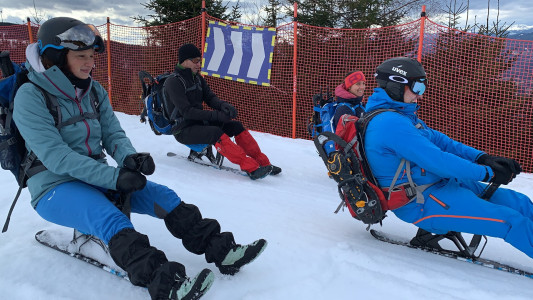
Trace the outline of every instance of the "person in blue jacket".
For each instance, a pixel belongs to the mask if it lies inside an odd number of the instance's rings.
[[[95,62],[94,55],[104,51],[103,40],[95,27],[72,18],[61,17],[49,19],[41,25],[37,34],[38,42],[27,46],[26,53],[29,83],[23,84],[16,94],[13,117],[24,140],[29,153],[33,153],[38,159],[34,164],[44,166],[41,171],[31,175],[27,182],[33,206],[39,215],[48,221],[75,229],[98,238],[108,245],[110,255],[117,265],[127,271],[131,284],[147,287],[152,299],[198,299],[208,290],[214,279],[214,273],[206,268],[193,278],[188,277],[182,264],[168,260],[163,252],[150,245],[148,237],[136,231],[129,218],[105,195],[116,190],[123,195],[130,195],[131,212],[149,215],[163,220],[171,234],[180,239],[187,250],[198,255],[204,254],[207,262],[214,262],[221,273],[233,275],[244,265],[256,258],[266,248],[266,240],[260,239],[251,244],[242,246],[235,243],[232,232],[221,232],[220,224],[216,220],[203,218],[198,208],[194,205],[183,202],[174,191],[165,186],[147,180],[145,176],[155,172],[155,164],[149,153],[137,153],[126,135],[112,109],[107,93],[101,85],[92,79],[91,74]],[[56,122],[48,108],[45,97],[56,99],[59,105],[58,118],[62,125],[56,128]],[[108,165],[103,150],[118,163],[118,167]]]
[[[375,76],[378,86],[368,100],[366,107],[367,114],[378,109],[391,109],[376,115],[368,125],[365,137],[365,149],[371,169],[381,187],[391,187],[410,186],[415,191],[405,197],[403,201],[389,202],[389,207],[399,219],[436,234],[442,234],[452,231],[491,236],[501,238],[529,256],[533,258],[533,204],[527,196],[509,189],[499,188],[488,201],[480,198],[487,186],[484,182],[506,185],[521,172],[521,165],[512,159],[490,155],[454,140],[442,133],[432,129],[416,116],[427,82],[426,73],[421,63],[414,59],[403,57],[396,57],[385,61],[377,67]]]

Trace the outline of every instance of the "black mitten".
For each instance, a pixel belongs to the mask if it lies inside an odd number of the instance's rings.
[[[516,174],[511,171],[506,165],[498,163],[496,163],[491,166],[490,166],[493,171],[494,175],[490,180],[490,182],[492,182],[496,184],[501,184],[506,185],[512,181],[516,176]]]
[[[150,154],[151,153],[144,152],[140,153],[137,153],[129,155],[125,158],[123,163],[124,167],[134,171],[140,172],[146,175],[150,175],[154,173],[155,169],[155,164],[153,159]]]
[[[223,102],[221,105],[221,111],[226,113],[231,119],[233,119],[237,117],[237,110],[234,106],[227,102]]]
[[[209,121],[220,122],[225,123],[230,121],[231,119],[229,116],[229,115],[222,111],[214,110],[215,111],[211,111],[211,120]]]
[[[147,182],[146,177],[139,172],[130,170],[126,168],[120,168],[119,175],[116,184],[116,190],[122,193],[127,194],[140,190],[144,188]]]

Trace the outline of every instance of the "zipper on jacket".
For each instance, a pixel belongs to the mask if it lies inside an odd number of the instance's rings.
[[[91,132],[90,127],[87,121],[84,119],[83,121],[87,129],[87,134],[85,140],[85,144],[88,150],[88,155],[91,156],[92,154],[92,150],[88,142],[90,135]],[[80,112],[80,114],[84,114],[83,109],[82,109],[80,100],[78,98],[77,91],[75,87],[75,92],[76,96],[74,99],[74,100],[78,107]],[[87,93],[88,89],[84,91],[84,92],[81,96],[82,100],[86,93]]]

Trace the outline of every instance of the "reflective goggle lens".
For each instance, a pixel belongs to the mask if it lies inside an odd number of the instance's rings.
[[[61,41],[58,45],[49,44],[43,47],[40,40],[38,41],[40,50],[39,54],[43,55],[43,53],[46,48],[50,48],[61,49],[65,48],[76,51],[84,50],[92,48],[96,48],[96,52],[100,53],[104,52],[104,41],[100,35],[100,34],[94,25],[86,24],[82,24],[73,27],[57,36]]]
[[[75,26],[57,36],[61,39],[60,45],[71,50],[83,50],[88,49],[93,47],[97,49],[98,52],[102,52],[104,48],[103,45],[103,41],[98,31],[94,25],[86,25],[84,24]]]
[[[422,95],[425,91],[426,88],[425,79],[419,79],[415,81],[410,85],[410,90],[414,93],[418,95]]]

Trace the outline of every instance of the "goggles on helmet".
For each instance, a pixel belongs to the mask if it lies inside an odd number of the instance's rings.
[[[411,92],[418,95],[422,95],[425,91],[427,82],[425,77],[413,78],[406,78],[400,75],[393,75],[380,72],[376,72],[374,76],[376,79],[380,79],[388,81],[396,82],[408,86]]]
[[[414,94],[421,95],[425,92],[426,86],[426,78],[419,78],[408,82],[409,86],[409,88]]]
[[[86,24],[81,24],[76,26],[75,26],[62,33],[57,35],[57,38],[60,40],[59,45],[49,44],[44,46],[40,44],[40,54],[44,53],[44,50],[50,47],[57,49],[62,49],[66,48],[75,51],[79,51],[94,48],[99,54],[105,50],[103,40],[100,34],[94,25]]]

